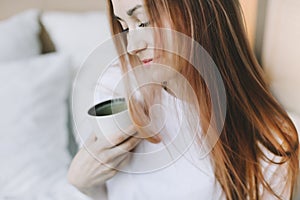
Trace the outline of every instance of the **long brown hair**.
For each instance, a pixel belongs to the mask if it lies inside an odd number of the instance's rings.
[[[283,192],[291,197],[298,173],[298,137],[295,127],[285,111],[272,95],[262,69],[254,55],[247,40],[241,8],[238,0],[143,0],[153,27],[163,27],[163,22],[167,20],[171,23],[171,28],[192,38],[200,44],[210,55],[216,64],[223,80],[226,92],[226,107],[227,111],[223,129],[219,139],[210,153],[214,165],[215,175],[222,188],[227,199],[231,200],[242,199],[261,199],[264,192],[281,200]],[[199,104],[200,115],[204,131],[207,128],[205,122],[209,122],[212,115],[210,95],[201,76],[187,64],[179,71],[190,83],[197,96]],[[112,34],[117,34],[123,31],[119,23],[115,18],[111,1],[107,0],[108,9],[111,26]],[[262,167],[266,165],[272,165],[281,170],[279,175],[275,172],[273,177],[266,177],[268,167]],[[275,187],[272,178],[281,180],[282,187]],[[137,111],[131,103],[131,110],[133,117]],[[123,57],[120,62],[126,62]],[[147,110],[144,105],[143,109]]]

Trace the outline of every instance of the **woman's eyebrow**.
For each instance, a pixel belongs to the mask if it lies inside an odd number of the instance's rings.
[[[138,9],[142,7],[142,5],[137,5],[131,9],[129,9],[126,13],[130,16],[132,16],[134,12]]]
[[[142,5],[136,5],[136,6],[131,9],[130,8],[127,12],[126,11],[127,15],[132,16],[134,12],[138,9],[142,7]],[[114,14],[114,18],[116,18],[118,20],[125,21],[123,19],[115,15]]]

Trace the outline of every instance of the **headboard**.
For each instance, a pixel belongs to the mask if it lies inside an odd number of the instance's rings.
[[[69,11],[83,11],[100,10],[104,10],[105,6],[105,0],[62,0],[64,1],[58,0],[0,0],[0,19],[4,19],[24,10],[32,8],[37,8],[43,10],[48,10]]]

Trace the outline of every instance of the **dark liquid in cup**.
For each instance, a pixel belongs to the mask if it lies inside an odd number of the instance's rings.
[[[100,103],[94,106],[90,109],[89,108],[88,114],[92,116],[105,116],[109,115],[116,114],[123,111],[127,109],[127,105],[125,99],[126,98],[117,98],[119,99],[114,99],[103,102]]]

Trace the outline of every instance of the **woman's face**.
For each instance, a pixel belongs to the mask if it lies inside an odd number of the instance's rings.
[[[112,0],[114,10],[114,14],[122,26],[123,30],[127,35],[127,51],[129,54],[137,56],[144,65],[150,64],[153,60],[154,56],[153,46],[154,38],[150,31],[143,31],[142,29],[150,25],[149,19],[144,8],[142,0]]]
[[[149,23],[149,18],[147,15],[143,0],[111,0],[112,2],[115,17],[117,18],[123,28],[123,32],[127,35],[127,52],[130,54],[138,57],[142,64],[142,67],[146,70],[148,75],[151,74],[151,80],[158,82],[165,82],[173,78],[175,73],[174,66],[169,66],[172,64],[169,62],[172,58],[172,55],[159,50],[154,51],[155,46],[154,41],[154,35],[155,31],[149,27],[154,26]],[[164,23],[165,28],[170,27],[165,21]],[[163,41],[164,45],[172,42],[168,41]]]

